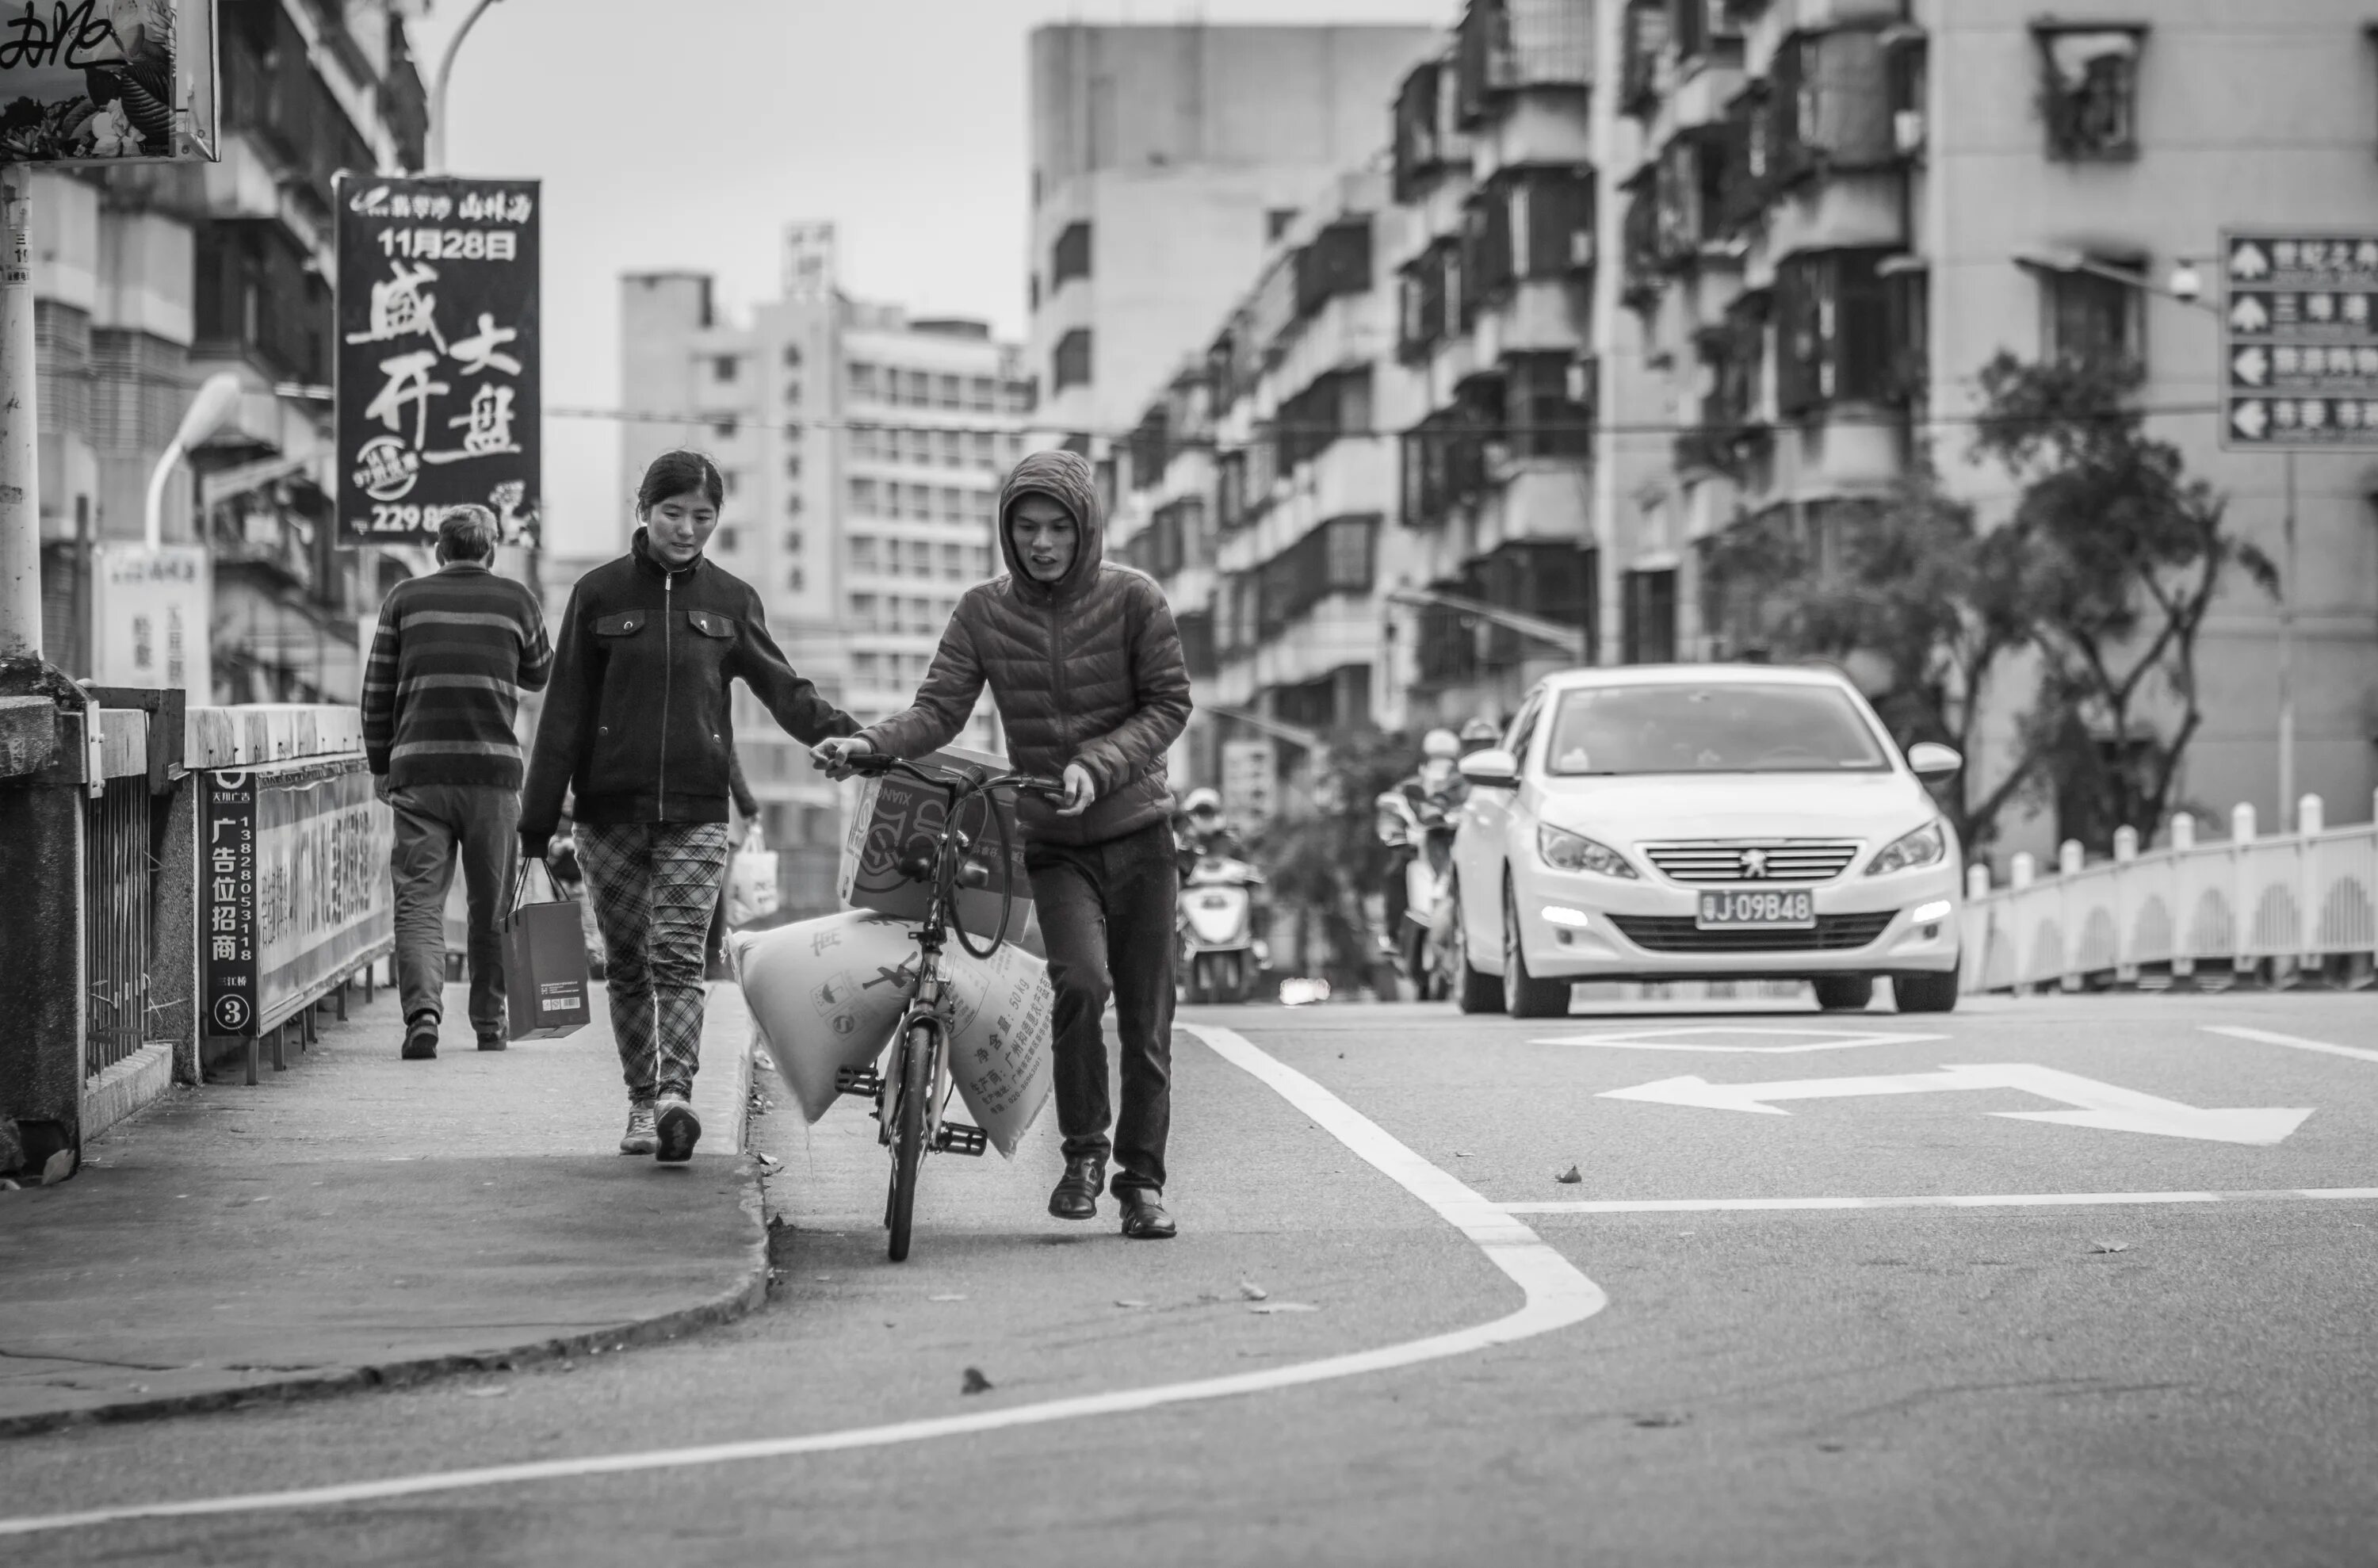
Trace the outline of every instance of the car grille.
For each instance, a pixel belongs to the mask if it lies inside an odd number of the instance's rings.
[[[1840,875],[1855,858],[1859,847],[1856,842],[1771,840],[1768,841],[1675,843],[1645,847],[1647,856],[1665,876],[1683,883],[1822,883]]]
[[[1813,929],[1699,929],[1693,917],[1610,915],[1611,922],[1628,940],[1646,951],[1687,954],[1711,953],[1758,953],[1849,950],[1866,947],[1880,937],[1896,911],[1820,916]]]

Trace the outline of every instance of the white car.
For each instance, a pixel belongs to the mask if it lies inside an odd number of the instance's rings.
[[[1540,1018],[1566,1013],[1572,983],[1590,980],[1808,979],[1826,1008],[1866,1007],[1875,976],[1889,975],[1901,1011],[1948,1012],[1957,1001],[1962,907],[1960,850],[1952,830],[1919,780],[1963,766],[1952,748],[1920,742],[1904,757],[1858,691],[1831,669],[1702,665],[1585,669],[1551,676],[1531,690],[1499,748],[1474,753],[1459,765],[1471,786],[1455,837],[1454,988],[1461,1010]]]

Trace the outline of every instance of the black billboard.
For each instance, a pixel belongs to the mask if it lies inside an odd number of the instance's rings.
[[[535,539],[541,500],[539,181],[341,174],[338,180],[336,396],[339,537],[341,544],[425,542],[447,509],[464,502],[487,506],[498,515],[506,542]]]

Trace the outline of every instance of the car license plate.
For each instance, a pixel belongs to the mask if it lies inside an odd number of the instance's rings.
[[[1696,924],[1699,929],[1804,929],[1816,925],[1812,893],[1807,890],[1727,889],[1702,892],[1699,896]]]

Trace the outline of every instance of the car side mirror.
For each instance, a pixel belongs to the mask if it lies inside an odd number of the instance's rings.
[[[1948,775],[1959,771],[1964,763],[1962,755],[1954,749],[1939,742],[1918,742],[1909,749],[1905,756],[1910,767],[1917,776],[1928,778]]]
[[[1480,750],[1459,760],[1459,770],[1472,786],[1493,789],[1516,790],[1519,784],[1519,761],[1513,753],[1498,748]]]

